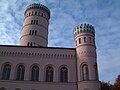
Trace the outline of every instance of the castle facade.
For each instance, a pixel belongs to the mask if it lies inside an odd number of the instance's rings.
[[[25,17],[23,26],[22,30],[22,34],[20,40],[20,44],[19,46],[11,45],[0,45],[0,90],[57,90],[100,90],[100,82],[98,77],[97,60],[95,41],[95,31],[93,26],[88,24],[82,24],[75,27],[73,31],[74,35],[75,44],[75,48],[71,48],[51,47],[47,47],[48,43],[48,34],[49,30],[48,30],[50,15],[50,10],[45,6],[41,4],[35,3],[33,3],[26,8],[24,15]]]

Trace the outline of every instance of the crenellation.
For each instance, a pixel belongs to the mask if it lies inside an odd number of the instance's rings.
[[[94,35],[95,33],[94,27],[92,25],[86,24],[83,24],[76,26],[74,30],[73,30],[75,37],[81,33],[90,33]]]
[[[27,57],[31,57],[35,56],[33,57],[46,58],[71,58],[71,59],[75,57],[74,55],[68,54],[60,54],[46,53],[34,53],[20,52],[10,52],[6,51],[8,52],[4,51],[0,51],[0,56],[8,56],[13,57],[11,56],[20,57],[22,56]]]

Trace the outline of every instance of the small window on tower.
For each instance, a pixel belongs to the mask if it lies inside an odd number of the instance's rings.
[[[93,39],[93,43],[95,44],[95,39]]]
[[[32,35],[34,35],[34,30],[32,30]]]
[[[37,35],[37,30],[35,30],[35,35]]]
[[[31,31],[30,29],[29,35],[31,35]]]
[[[92,40],[90,36],[89,39],[90,43],[92,43]]]
[[[81,44],[81,38],[79,38],[79,44]]]
[[[29,46],[29,42],[28,41],[27,46]]]
[[[77,45],[77,39],[76,41],[76,47]]]
[[[35,12],[35,15],[37,15],[37,12]]]
[[[32,41],[30,45],[31,47],[32,45]]]
[[[31,20],[31,24],[33,24],[33,20]]]
[[[36,20],[36,24],[38,24],[38,20]]]
[[[84,37],[84,43],[88,42],[86,41],[86,37]]]

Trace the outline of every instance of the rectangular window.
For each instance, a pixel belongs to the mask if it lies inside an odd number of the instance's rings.
[[[86,41],[86,37],[84,37],[84,43],[88,42]]]
[[[89,39],[90,43],[92,43],[92,40],[90,36]]]
[[[31,24],[33,24],[33,20],[31,20]]]
[[[35,30],[35,35],[37,35],[37,30]]]
[[[76,47],[77,45],[77,39],[76,41]]]
[[[79,38],[79,44],[81,44],[81,38]]]
[[[36,24],[38,24],[38,20],[36,20]]]

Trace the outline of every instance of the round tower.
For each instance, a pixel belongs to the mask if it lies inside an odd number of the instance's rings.
[[[78,90],[100,90],[100,83],[98,77],[97,61],[96,51],[95,40],[95,31],[93,26],[88,24],[80,24],[82,25],[77,25],[79,26],[75,27],[74,32],[74,38],[76,46],[77,61],[77,65],[78,81]]]
[[[50,16],[50,10],[45,6],[41,4],[37,3],[34,3],[30,5],[26,8],[24,15],[25,17],[23,26],[22,30],[22,34],[20,40],[20,45],[25,46],[42,46],[46,47],[48,44],[48,28]]]

